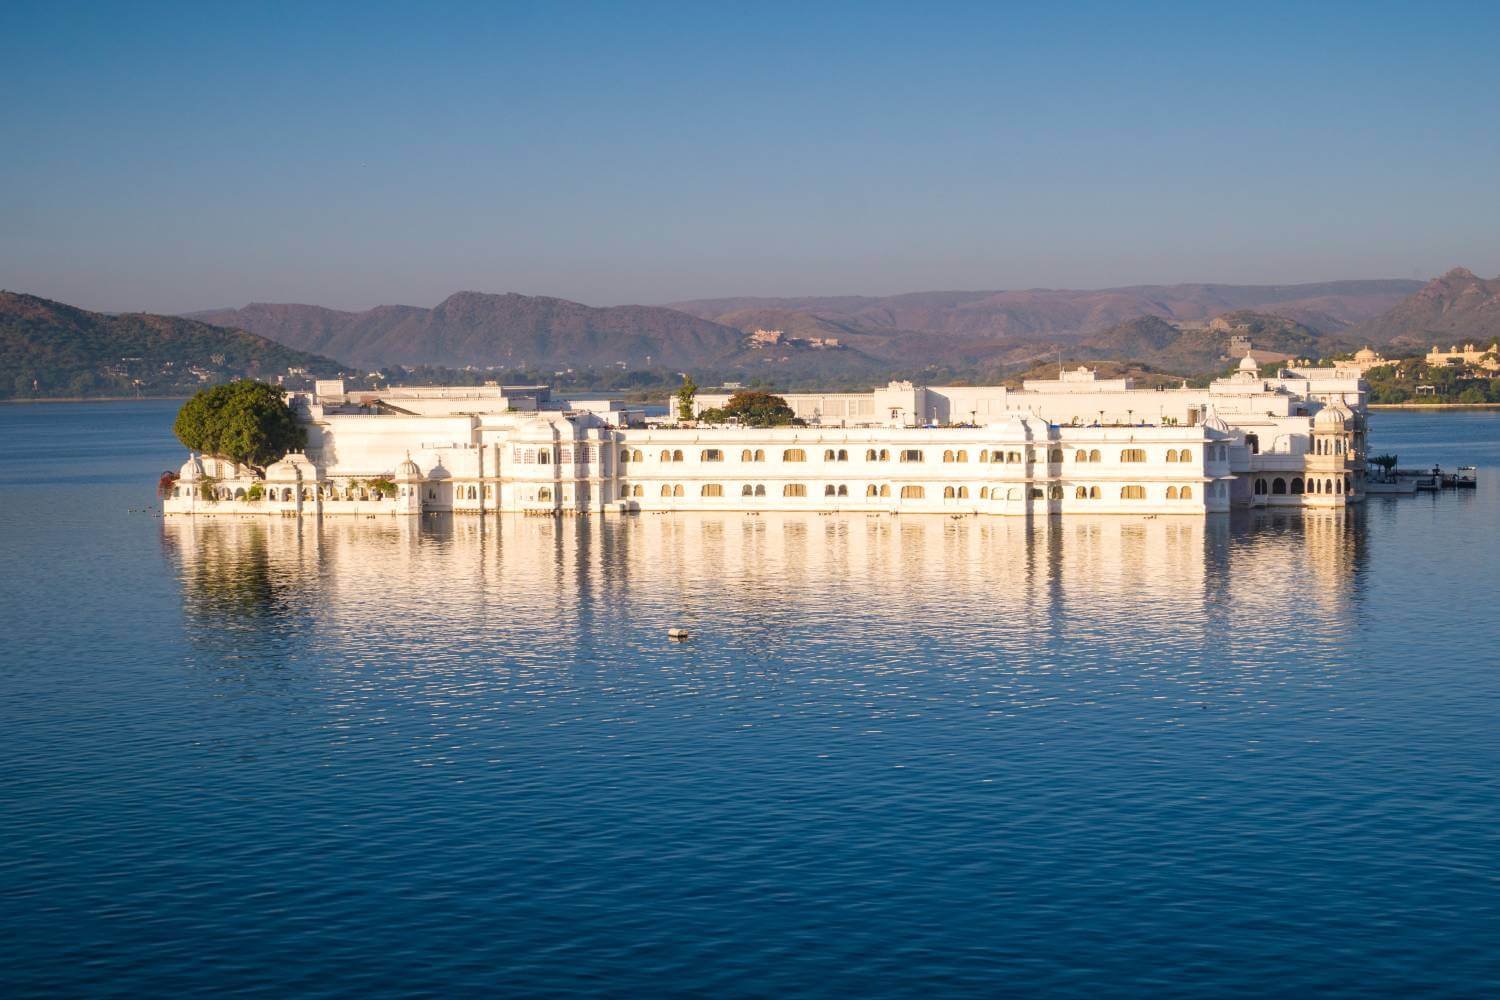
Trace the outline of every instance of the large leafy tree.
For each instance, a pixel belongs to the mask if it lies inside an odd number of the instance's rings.
[[[694,419],[693,406],[698,387],[692,376],[684,373],[682,384],[676,394],[678,415],[678,419],[685,422]]]
[[[703,411],[701,418],[708,422],[726,422],[736,418],[740,424],[755,427],[787,426],[799,423],[794,412],[783,397],[761,391],[746,390],[734,393],[723,407]]]
[[[181,408],[174,424],[174,434],[187,448],[261,468],[278,460],[290,451],[305,446],[307,432],[297,422],[280,389],[265,383],[251,380],[240,380],[201,390]]]

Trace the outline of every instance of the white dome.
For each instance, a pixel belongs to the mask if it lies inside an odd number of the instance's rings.
[[[396,478],[402,480],[419,479],[421,476],[421,470],[415,462],[408,456],[403,462],[399,464],[396,470]]]
[[[1354,354],[1355,360],[1362,362],[1376,360],[1377,354],[1368,345]]]
[[[290,455],[267,467],[265,477],[267,481],[288,482],[296,482],[301,480],[301,471],[297,464],[290,460]]]
[[[190,453],[189,460],[180,468],[179,479],[183,481],[194,481],[204,477],[204,467],[198,456]]]
[[[1253,374],[1259,374],[1259,366],[1252,355],[1248,354],[1241,359],[1238,367],[1240,372],[1247,372]]]
[[[1230,427],[1222,417],[1218,415],[1216,410],[1210,406],[1205,413],[1203,420],[1203,425],[1206,429],[1219,432],[1226,433],[1230,433]]]
[[[1318,412],[1314,418],[1313,424],[1315,428],[1335,430],[1343,430],[1349,412],[1340,404],[1330,404]]]

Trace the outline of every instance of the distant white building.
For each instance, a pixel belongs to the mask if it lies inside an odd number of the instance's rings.
[[[1252,505],[1335,507],[1363,499],[1366,390],[1356,371],[1288,368],[1268,380],[1248,357],[1236,374],[1203,388],[1139,389],[1129,379],[1101,380],[1087,368],[1007,387],[920,387],[901,381],[867,393],[798,393],[784,397],[807,426],[761,429],[731,426],[647,424],[643,415],[609,399],[553,401],[546,386],[394,389],[347,392],[340,383],[319,381],[315,392],[290,397],[308,432],[308,451],[274,464],[263,476],[192,457],[165,502],[168,513],[417,514],[425,511],[587,513],[647,510],[831,510],[1040,516],[1074,513],[1202,515]],[[699,411],[727,403],[729,393],[704,393],[694,402]]]

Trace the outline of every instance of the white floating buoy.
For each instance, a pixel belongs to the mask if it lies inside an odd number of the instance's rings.
[[[687,629],[674,627],[668,630],[668,637],[673,640],[678,641],[686,640],[691,636]]]

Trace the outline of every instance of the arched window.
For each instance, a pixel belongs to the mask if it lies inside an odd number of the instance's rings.
[[[703,449],[700,453],[700,460],[704,462],[723,462],[723,452],[719,449]]]
[[[550,464],[552,456],[550,448],[538,449],[537,458],[538,464]]]
[[[824,494],[826,496],[836,496],[836,490],[834,484],[826,484]]]
[[[1022,457],[1020,451],[1010,451],[1007,455],[1007,462],[1014,463],[1018,463],[1022,461]]]
[[[837,454],[837,461],[844,462],[848,462],[848,453],[847,449],[838,449]]]
[[[865,492],[866,497],[874,497],[878,496],[879,491],[876,484],[869,484]]]
[[[1048,494],[1050,500],[1062,500],[1064,496],[1063,486],[1055,484],[1049,487]]]
[[[1075,462],[1088,462],[1088,452],[1084,449],[1079,449],[1075,451]]]
[[[1352,492],[1352,477],[1347,475],[1344,478],[1344,486],[1346,492]]]
[[[758,462],[762,462],[766,461],[764,449],[756,449],[754,453],[754,461]]]
[[[843,497],[848,497],[848,487],[844,484],[840,484],[837,491],[837,495]]]
[[[1271,489],[1272,495],[1286,495],[1287,491],[1287,484],[1285,479],[1281,477],[1276,477],[1272,480]]]
[[[668,463],[672,461],[672,452],[668,449],[663,449],[660,454],[660,462]]]
[[[1121,498],[1135,500],[1145,498],[1145,490],[1143,486],[1137,485],[1128,485],[1121,488]]]
[[[957,494],[953,486],[945,486],[943,493],[943,499],[954,499]]]
[[[621,449],[619,456],[619,460],[621,464],[627,464],[630,460],[631,454],[629,449]]]
[[[672,489],[671,484],[662,484],[660,495],[663,497],[670,497],[672,494]]]
[[[1020,488],[1012,487],[1007,489],[1006,495],[1005,499],[1009,501],[1018,500],[1021,498]]]
[[[805,451],[802,449],[784,449],[782,461],[787,462],[802,462],[806,460]]]
[[[642,450],[636,449],[631,452],[631,461],[638,462],[643,461],[644,457]]]
[[[942,457],[942,461],[946,463],[950,463],[954,461],[954,452],[951,450],[944,450]]]
[[[865,456],[865,461],[873,461],[877,460],[877,453],[875,449],[867,449]]]
[[[807,492],[805,484],[784,484],[783,491],[783,497],[796,498],[806,497]]]
[[[1088,491],[1086,487],[1082,486],[1078,486],[1075,490],[1075,499],[1087,499],[1088,495]]]
[[[1167,462],[1178,462],[1178,454],[1176,449],[1169,449],[1166,453],[1165,460]]]
[[[723,488],[722,484],[712,483],[702,484],[700,491],[700,496],[705,497],[723,497]]]
[[[1258,435],[1249,432],[1246,436],[1246,443],[1252,454],[1259,454],[1259,444]]]
[[[679,484],[673,486],[673,497],[681,497],[685,495],[684,486]]]
[[[968,499],[970,495],[969,490],[965,485],[958,487],[957,495],[958,499]]]
[[[966,463],[968,460],[968,455],[966,450],[960,449],[955,452],[955,462]]]
[[[900,461],[904,463],[918,463],[923,461],[923,452],[919,449],[905,449],[900,452]]]
[[[890,484],[881,484],[880,489],[879,496],[883,498],[889,498],[891,494]]]
[[[902,499],[921,499],[925,498],[925,491],[923,487],[915,485],[902,486],[900,494]]]
[[[1048,463],[1060,463],[1064,461],[1064,457],[1062,449],[1058,448],[1049,449],[1048,456]]]
[[[824,461],[831,462],[836,460],[836,451],[832,449],[825,449],[824,456]]]
[[[1089,462],[1100,462],[1102,459],[1102,455],[1099,449],[1091,449],[1089,453]]]
[[[1166,498],[1170,500],[1173,499],[1177,499],[1178,495],[1177,487],[1173,486],[1168,486],[1166,493]]]
[[[1186,500],[1193,498],[1193,492],[1191,486],[1183,486],[1179,492],[1179,498]]]
[[[681,449],[674,449],[672,455],[672,461],[677,462],[682,462],[684,459],[683,453]]]
[[[1092,486],[1090,489],[1090,499],[1100,499],[1102,495],[1100,486]]]
[[[1120,456],[1120,461],[1129,463],[1146,462],[1146,452],[1142,449],[1133,449],[1123,449]]]
[[[754,459],[753,451],[749,449],[742,450],[741,461],[744,462],[752,462]]]
[[[881,448],[878,453],[878,458],[880,462],[889,461],[889,453],[888,449]]]
[[[989,450],[980,450],[978,460],[981,463],[988,463],[989,459]]]
[[[988,487],[982,487],[979,494],[979,499],[984,500],[989,499],[989,492],[990,492]]]
[[[543,488],[538,491],[538,500],[542,502],[550,502],[552,499],[552,491],[548,488]]]
[[[767,495],[765,486],[762,484],[757,484],[755,488],[755,497],[763,497]]]
[[[1290,494],[1299,495],[1304,492],[1304,480],[1300,477],[1295,477],[1291,480],[1290,487]]]
[[[246,490],[242,488],[236,488],[233,494],[233,499],[242,500],[246,495]]]
[[[1191,449],[1183,449],[1179,452],[1179,456],[1178,460],[1181,462],[1189,462],[1193,460]]]
[[[753,488],[751,484],[744,484],[742,487],[741,496],[748,497],[753,496],[754,492]]]
[[[1324,488],[1323,492],[1327,494],[1334,494],[1334,482],[1331,480],[1325,480]]]
[[[1265,495],[1268,489],[1267,482],[1264,478],[1256,478],[1254,486],[1254,492],[1258,495]]]
[[[1342,479],[1336,479],[1334,483],[1335,487],[1335,492],[1338,494],[1343,494],[1344,490],[1344,483]]]

